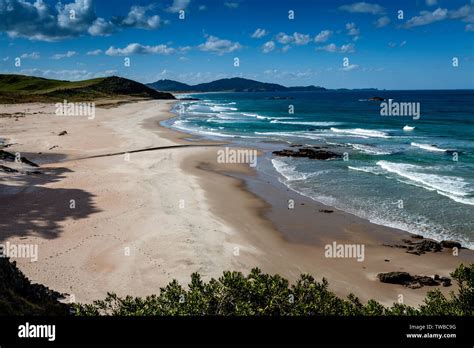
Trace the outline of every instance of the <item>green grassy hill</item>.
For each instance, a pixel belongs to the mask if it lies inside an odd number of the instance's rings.
[[[131,97],[149,99],[175,99],[171,93],[160,92],[135,81],[115,76],[79,81],[69,81],[48,79],[30,76],[9,74],[5,75],[0,75],[0,103],[50,102],[62,102],[65,98],[69,101],[89,101],[99,99],[119,99]]]

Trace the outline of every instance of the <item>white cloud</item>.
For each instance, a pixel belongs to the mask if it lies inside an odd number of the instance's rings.
[[[78,53],[75,51],[68,51],[65,53],[59,54],[55,54],[50,58],[57,60],[65,58],[69,58],[74,56]]]
[[[341,46],[340,48],[340,52],[343,53],[350,53],[355,51],[354,46],[354,44],[350,43],[351,44],[346,44]]]
[[[190,0],[173,0],[173,4],[169,7],[168,6],[167,11],[172,13],[176,13],[187,8],[190,3]]]
[[[262,45],[262,52],[264,53],[268,53],[274,50],[276,46],[274,41],[269,41]]]
[[[339,7],[339,10],[345,11],[353,13],[367,13],[375,15],[384,13],[384,9],[380,5],[363,2],[359,2],[349,5],[344,5]]]
[[[379,28],[387,26],[391,21],[389,17],[385,16],[378,18],[376,22],[375,20],[375,26]]]
[[[121,26],[130,27],[145,29],[158,29],[161,25],[160,18],[158,15],[148,16],[147,12],[153,8],[153,6],[132,6],[126,18],[120,21]]]
[[[427,25],[436,22],[447,20],[447,19],[458,20],[469,23],[474,23],[474,2],[471,2],[471,4],[467,4],[455,10],[451,10],[440,8],[438,8],[432,12],[428,11],[421,11],[419,16],[415,16],[408,20],[402,27],[408,28]],[[470,29],[469,24],[466,26],[466,30],[469,31],[468,26]]]
[[[346,24],[347,33],[349,36],[353,36],[353,40],[355,41],[359,38],[360,32],[360,30],[356,27],[355,23],[351,22]]]
[[[268,33],[265,29],[257,28],[253,34],[250,36],[253,38],[257,38],[255,39],[261,38],[268,34]]]
[[[39,52],[34,52],[30,53],[23,53],[20,57],[20,58],[25,59],[33,59],[35,60],[40,58],[40,56]]]
[[[207,6],[205,5],[199,5],[198,10],[203,11],[207,9]]]
[[[293,35],[289,35],[283,32],[280,32],[280,33],[276,35],[275,40],[281,44],[285,45],[290,44],[301,45],[305,45],[311,41],[310,35],[298,33],[299,32],[294,32]]]
[[[468,24],[467,26],[466,24],[465,31],[469,32],[473,32],[474,30],[474,24]]]
[[[231,9],[235,9],[239,7],[239,3],[235,2],[225,2],[224,5],[229,8]]]
[[[97,18],[92,1],[93,0],[76,0],[68,4],[64,5],[58,2],[55,7],[51,7],[45,2],[38,0],[32,3],[28,1],[20,0],[0,1],[0,31],[5,32],[12,38],[26,38],[32,40],[51,41],[55,41],[67,38],[75,37],[87,32],[89,28]],[[74,12],[74,19],[69,15]]]
[[[433,6],[437,5],[437,0],[426,0],[426,5],[429,6]]]
[[[125,17],[114,17],[109,20],[97,16],[93,0],[78,0],[65,4],[57,0],[54,6],[52,4],[54,0],[50,1],[37,0],[33,2],[29,0],[0,0],[0,32],[5,32],[10,38],[25,38],[30,40],[49,41],[56,41],[73,38],[88,34],[92,36],[107,36],[122,28],[128,28],[155,29],[160,27],[160,17],[156,15],[148,15],[148,11],[155,7],[155,5],[145,6],[132,6],[128,13]],[[187,6],[190,0],[175,0],[175,5]]]
[[[138,54],[142,55],[155,54],[159,54],[166,55],[171,54],[176,52],[175,49],[164,44],[153,46],[146,45],[142,45],[138,43],[132,43],[123,48],[116,48],[112,46],[106,50],[105,54],[112,56],[122,56]]]
[[[114,24],[102,18],[97,18],[87,30],[90,35],[95,36],[106,36],[110,35],[116,31],[116,28]]]
[[[402,41],[398,44],[395,42],[389,42],[388,45],[390,48],[394,48],[398,46],[401,47],[405,46],[407,42],[408,41],[404,40]]]
[[[93,72],[86,70],[69,70],[65,69],[61,70],[56,70],[48,69],[46,70],[35,68],[31,69],[23,69],[19,72],[26,75],[37,76],[47,78],[57,79],[64,80],[81,80],[115,75],[119,72],[116,70],[108,70]]]
[[[316,48],[316,50],[320,51],[321,50],[333,53],[337,52],[344,53],[351,53],[355,51],[355,47],[353,43],[343,45],[339,47],[333,43],[332,43],[325,46],[321,46]]]
[[[310,35],[305,34],[301,34],[296,32],[293,35],[294,39],[294,43],[297,45],[305,45],[311,41]]]
[[[432,12],[426,11],[421,11],[419,16],[415,16],[410,19],[405,23],[404,27],[408,28],[413,27],[426,25],[435,22],[445,20],[448,16],[448,11],[449,10],[445,9],[438,8]]]
[[[233,42],[229,40],[221,39],[217,37],[211,35],[207,37],[206,42],[202,43],[197,47],[202,51],[206,51],[214,53],[220,55],[238,50],[243,47],[237,42]]]
[[[350,65],[344,67],[339,70],[346,71],[351,71],[355,70],[359,68],[359,65],[354,64],[350,64]]]
[[[324,30],[317,34],[315,38],[315,42],[318,43],[326,42],[332,34],[332,31],[328,30]]]
[[[93,56],[101,54],[103,51],[101,49],[97,49],[92,51],[87,52],[87,55],[93,55]]]
[[[331,52],[332,53],[337,51],[337,47],[334,43],[330,43],[332,44],[329,44],[325,46],[321,47],[317,47],[317,50],[325,50],[323,51]]]
[[[278,33],[275,38],[279,43],[283,44],[287,44],[290,43],[294,40],[293,37],[282,32]]]
[[[287,80],[292,79],[299,79],[312,78],[316,76],[317,72],[311,69],[306,70],[302,71],[296,70],[298,71],[281,71],[277,69],[270,69],[263,71],[263,74],[273,79],[282,79]]]

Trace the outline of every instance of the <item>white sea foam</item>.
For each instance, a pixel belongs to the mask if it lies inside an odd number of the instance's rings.
[[[383,173],[378,167],[370,166],[360,167],[348,166],[348,169],[355,170],[353,171],[358,171],[372,174],[379,175]]]
[[[210,107],[211,111],[217,112],[224,111],[235,111],[239,109],[233,107],[229,107],[217,105]]]
[[[347,143],[356,150],[358,150],[368,154],[377,155],[390,155],[391,153],[392,152],[380,150],[376,148],[373,146],[364,145],[360,144],[357,144]]]
[[[436,152],[444,152],[448,151],[448,150],[440,148],[435,145],[423,144],[412,142],[411,145],[412,146],[420,148],[427,151]]]
[[[277,171],[279,173],[289,181],[301,180],[305,180],[309,177],[312,176],[312,173],[308,173],[300,172],[295,169],[296,167],[278,159],[272,159],[271,161],[274,167]]]
[[[412,131],[417,127],[407,125],[406,124],[403,128],[403,131]]]
[[[431,191],[435,191],[439,194],[447,197],[457,202],[469,205],[474,205],[474,197],[467,197],[474,193],[474,188],[470,186],[468,182],[458,177],[428,173],[423,172],[424,168],[420,166],[402,163],[397,163],[385,161],[378,161],[376,164],[389,173],[395,174],[407,180],[400,181],[417,186],[418,186]]]
[[[293,137],[298,138],[303,138],[317,140],[323,140],[323,138],[322,137],[315,134],[313,134],[305,132],[255,132],[253,133],[257,135],[270,136]]]
[[[390,136],[386,133],[382,131],[372,130],[359,128],[351,129],[342,129],[331,127],[330,130],[335,133],[339,133],[344,134],[362,136],[366,137],[385,138],[389,138]]]
[[[290,121],[291,122],[285,121],[280,121],[280,119],[274,119],[270,122],[273,123],[287,124],[298,125],[303,125],[316,126],[320,127],[340,125],[342,123],[338,122],[318,122]]]

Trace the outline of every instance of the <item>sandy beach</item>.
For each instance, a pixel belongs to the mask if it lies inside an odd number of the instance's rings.
[[[104,298],[108,291],[122,295],[144,296],[156,293],[174,278],[186,285],[192,272],[200,272],[205,279],[220,276],[225,269],[246,272],[256,266],[269,273],[277,273],[293,281],[302,273],[308,273],[319,279],[326,276],[332,290],[342,297],[354,292],[363,301],[373,298],[386,305],[397,302],[402,294],[404,303],[411,305],[421,304],[426,292],[434,287],[412,289],[399,285],[380,283],[375,276],[380,272],[405,271],[411,274],[448,276],[460,263],[473,263],[473,250],[462,249],[456,257],[448,248],[440,252],[418,255],[409,254],[403,249],[386,246],[412,237],[406,232],[376,225],[347,213],[322,205],[286,189],[276,178],[262,176],[245,164],[217,164],[217,151],[223,144],[195,139],[188,141],[189,136],[160,126],[160,122],[173,116],[169,111],[173,101],[139,101],[115,106],[97,107],[95,118],[55,116],[53,104],[20,104],[2,106],[2,115],[26,112],[19,117],[0,117],[0,130],[10,153],[17,152],[39,165],[41,174],[0,173],[0,242],[38,244],[39,255],[38,262],[20,258],[16,260],[20,268],[32,281],[41,283],[55,290],[73,295],[76,302],[87,302]],[[366,257],[360,262],[353,258],[326,258],[323,247],[334,242],[364,244]],[[445,293],[455,289],[454,285],[439,288]],[[288,209],[287,201],[294,199],[295,209]],[[159,148],[150,151],[132,152],[148,148]],[[332,213],[320,212],[330,208]],[[162,148],[177,145],[184,147]],[[66,135],[57,135],[66,130]]]

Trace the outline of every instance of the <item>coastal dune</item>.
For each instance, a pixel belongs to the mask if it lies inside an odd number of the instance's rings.
[[[217,163],[216,152],[223,144],[195,139],[189,142],[186,135],[161,127],[159,122],[171,117],[169,110],[174,102],[156,100],[129,103],[112,107],[97,107],[95,118],[55,116],[54,105],[40,103],[4,106],[2,114],[24,113],[24,116],[0,118],[2,134],[10,152],[18,152],[39,165],[41,174],[1,173],[0,242],[38,244],[39,260],[16,259],[21,270],[33,281],[74,296],[75,301],[88,303],[104,297],[108,291],[123,295],[144,296],[156,293],[174,278],[186,285],[192,272],[200,272],[205,279],[219,276],[226,270],[249,271],[254,267],[295,280],[304,272],[319,278],[326,277],[332,290],[343,297],[353,292],[364,301],[373,298],[387,305],[397,302],[401,293],[405,304],[419,305],[430,287],[411,289],[398,285],[380,283],[376,277],[379,272],[404,271],[419,275],[447,275],[459,264],[473,262],[472,251],[463,249],[457,257],[448,250],[420,255],[407,254],[404,249],[383,246],[411,237],[408,233],[372,224],[364,220],[337,210],[330,214],[319,211],[329,208],[272,184],[265,184],[252,169],[245,165]],[[334,242],[364,244],[365,259],[325,257],[325,246]],[[298,208],[288,211],[287,202],[291,197]],[[247,184],[253,182],[259,190],[247,191]],[[444,294],[454,289],[440,287]],[[177,145],[193,146],[158,149]],[[155,150],[132,152],[150,148]]]

